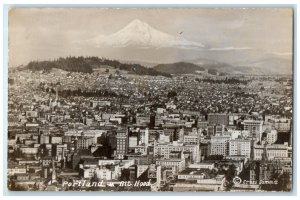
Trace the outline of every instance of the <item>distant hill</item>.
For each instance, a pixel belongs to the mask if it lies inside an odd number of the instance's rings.
[[[93,71],[92,66],[86,62],[84,58],[82,57],[69,57],[65,58],[60,58],[55,60],[49,61],[33,61],[29,63],[27,63],[29,64],[21,69],[27,69],[33,71],[39,71],[43,70],[45,71],[49,71],[54,68],[55,68],[67,71],[74,72],[92,73]]]
[[[120,62],[129,64],[136,63],[134,64],[139,64],[143,66],[148,68],[152,68],[157,65],[162,63],[156,62],[157,63],[148,61],[132,60],[122,60],[118,59]]]
[[[55,68],[71,72],[92,73],[94,67],[100,67],[104,65],[112,67],[116,69],[128,71],[128,72],[139,75],[160,76],[170,77],[172,76],[168,73],[158,71],[152,68],[147,68],[139,64],[132,64],[122,63],[116,60],[112,60],[104,58],[92,57],[68,57],[64,58],[59,58],[54,60],[48,61],[33,61],[29,63],[25,66],[19,69],[21,70],[25,70],[27,69],[33,71],[39,71],[43,70],[45,71],[49,71],[54,68]]]
[[[178,63],[164,64],[160,64],[153,67],[153,69],[154,69],[161,72],[165,73],[174,74],[194,74],[198,72],[196,71],[202,71],[206,70],[202,67],[191,63],[185,62],[176,62]]]
[[[185,62],[193,63],[202,67],[203,68],[207,69],[216,70],[221,73],[234,74],[257,74],[270,75],[287,74],[291,74],[292,72],[292,64],[291,60],[287,59],[279,58],[272,56],[274,57],[270,57],[254,60],[246,60],[243,62],[238,62],[234,64],[230,64],[213,60],[203,58],[199,58],[194,60],[189,60]]]
[[[210,71],[217,71],[217,72],[225,74],[238,73],[234,68],[235,67],[227,63],[223,62],[221,62],[214,60],[203,58],[197,58],[199,59],[189,60],[185,61],[191,63],[192,63],[197,65],[201,67]]]
[[[248,63],[241,63],[239,66],[235,67],[235,71],[240,71],[241,73],[258,74],[263,74],[265,75],[272,74],[276,75],[281,74],[285,74],[287,75],[292,74],[292,61],[287,59],[282,59],[274,57],[270,57],[272,58],[267,58]]]

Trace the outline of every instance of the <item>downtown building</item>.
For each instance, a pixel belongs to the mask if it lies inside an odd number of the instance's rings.
[[[261,139],[261,135],[263,131],[263,121],[257,120],[244,120],[243,122],[244,126],[244,130],[249,131],[249,136],[255,140],[258,141],[262,140]]]
[[[159,144],[161,143],[155,143],[154,146],[154,156],[157,157],[161,157],[166,159],[170,159],[172,156],[172,152],[177,152],[190,153],[191,155],[191,160],[194,164],[195,163],[200,161],[200,154],[199,145],[187,144],[185,144],[174,141],[173,143],[165,143]]]
[[[250,158],[251,150],[251,141],[249,140],[240,139],[236,139],[234,140],[230,140],[229,143],[229,156],[247,156],[245,157]]]
[[[225,113],[209,113],[208,116],[208,122],[209,124],[218,125],[228,125],[229,119],[227,114]]]
[[[75,142],[75,148],[78,149],[89,149],[89,148],[93,143],[94,145],[94,139],[95,138],[91,137],[80,136]]]
[[[228,143],[231,138],[231,136],[211,136],[210,147],[210,155],[220,155],[227,156],[228,154]]]
[[[123,159],[124,155],[128,153],[129,142],[128,139],[128,134],[126,130],[124,129],[120,130],[117,130],[116,133],[116,143],[117,145],[116,150],[116,154],[117,158],[122,159]]]
[[[280,159],[284,158],[288,158],[288,144],[287,142],[283,144],[274,144],[254,145],[254,160],[262,160],[263,158],[263,154],[265,153],[268,160]]]

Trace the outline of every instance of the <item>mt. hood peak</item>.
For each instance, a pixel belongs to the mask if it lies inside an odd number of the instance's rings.
[[[81,41],[76,42],[79,43],[83,43],[91,45],[96,45],[96,47],[106,47],[108,46],[117,48],[128,47],[128,46],[138,48],[161,48],[174,47],[179,48],[190,49],[203,48],[204,46],[203,44],[196,42],[189,41],[184,38],[180,35],[176,36],[160,31],[154,28],[147,23],[142,21],[138,19],[135,19],[125,26],[125,27],[118,31],[109,35],[99,35],[96,37],[87,40]]]

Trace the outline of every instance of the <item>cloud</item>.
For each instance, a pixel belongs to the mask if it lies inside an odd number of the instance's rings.
[[[229,46],[231,47],[222,47],[218,48],[220,47],[214,48],[210,48],[209,51],[228,51],[243,50],[251,50],[254,48],[248,47],[235,47]]]
[[[294,54],[291,52],[272,52],[272,54],[279,56],[289,56]]]

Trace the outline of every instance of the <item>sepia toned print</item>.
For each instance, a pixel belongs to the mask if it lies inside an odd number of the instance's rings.
[[[151,192],[290,192],[293,188],[292,182],[293,138],[293,9],[287,8],[105,8],[10,8],[9,14],[8,119],[8,173],[7,186],[10,191],[44,191]]]

